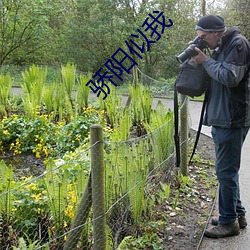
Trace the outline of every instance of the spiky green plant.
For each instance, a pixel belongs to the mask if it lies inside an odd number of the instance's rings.
[[[83,108],[87,108],[89,103],[90,88],[87,86],[86,85],[86,84],[91,77],[92,79],[92,74],[90,73],[86,74],[88,75],[81,74],[78,79],[79,84],[77,88],[76,97],[76,105],[78,109],[79,114]]]
[[[152,99],[153,99],[150,91],[140,84],[136,84],[138,85],[131,85],[129,86],[129,90],[131,98],[131,106],[133,117],[133,123],[137,128],[138,134],[139,136],[145,134],[143,123],[150,123],[151,116],[152,110]]]
[[[8,97],[10,96],[12,84],[12,80],[9,73],[5,75],[0,75],[0,115],[8,116],[7,115],[7,113],[9,108],[8,101],[9,101]]]
[[[61,70],[62,84],[70,100],[71,102],[72,100],[72,93],[75,85],[76,79],[76,66],[74,64],[68,63],[67,62],[66,66],[61,66]]]
[[[44,183],[48,194],[50,211],[55,222],[57,227],[57,231],[59,228],[59,230],[63,228],[63,224],[64,212],[66,210],[67,202],[67,196],[68,178],[66,174],[62,174],[59,170],[55,170],[56,166],[53,160],[51,159],[50,158],[46,165],[46,171],[47,173],[44,179]]]
[[[117,95],[116,90],[112,85],[107,83],[107,87],[108,86],[110,90],[110,94],[108,96],[104,101],[103,98],[100,94],[99,99],[100,110],[101,109],[102,109],[106,111],[107,115],[107,121],[112,128],[117,127],[120,123],[120,118],[121,118],[123,114],[122,115],[123,108],[121,104],[122,102],[122,97],[119,95]]]
[[[146,129],[148,133],[152,133],[150,135],[152,142],[156,162],[160,163],[167,159],[167,158],[173,151],[174,144],[173,137],[174,121],[173,116],[173,112],[169,110],[170,111],[167,111],[161,101],[159,101],[156,108],[152,113],[151,116],[151,120],[150,124],[146,123],[145,124]]]
[[[0,162],[0,213],[4,215],[7,222],[10,220],[12,210],[13,202],[13,194],[11,191],[12,187],[13,189],[14,183],[13,170],[11,165],[7,166],[6,165],[3,160],[1,161]]]
[[[23,96],[24,108],[25,112],[28,116],[32,117],[36,116],[37,111],[39,111],[41,105],[43,94],[44,87],[46,82],[47,70],[47,68],[43,68],[33,65],[29,68],[29,69],[22,72],[23,79],[24,81],[21,85],[21,86],[24,91],[24,98]]]
[[[148,169],[149,163],[152,158],[147,139],[141,139],[138,141],[131,141],[129,146],[125,143],[127,142],[111,143],[111,152],[113,153],[106,156],[107,160],[106,173],[105,175],[106,179],[106,201],[108,208],[116,201],[121,197],[126,196],[123,200],[129,211],[131,211],[133,218],[136,223],[139,223],[142,217],[142,211],[145,209],[144,204],[144,190],[146,181],[146,177],[148,173]]]
[[[66,93],[64,87],[59,83],[55,83],[55,88],[53,100],[53,106],[54,118],[58,121],[66,120],[67,122],[71,121],[74,115],[72,103],[70,100],[70,98]]]
[[[53,111],[53,106],[55,90],[56,85],[54,83],[53,85],[47,86],[46,87],[44,90],[44,92],[43,101],[46,109],[46,113],[49,114]]]

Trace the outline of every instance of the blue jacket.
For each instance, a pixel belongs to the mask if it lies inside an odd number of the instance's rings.
[[[248,40],[240,34],[240,30],[236,27],[233,27],[225,32],[218,50],[214,50],[212,57],[207,57],[203,64],[205,69],[211,78],[209,86],[208,99],[206,111],[204,119],[204,125],[213,126],[217,126],[225,128],[238,128],[248,126],[250,126],[250,50],[250,46]]]

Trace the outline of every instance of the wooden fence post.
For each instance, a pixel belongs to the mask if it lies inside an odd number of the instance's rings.
[[[91,142],[91,167],[92,173],[91,171],[92,181],[92,194],[93,216],[93,229],[94,239],[93,250],[106,250],[106,227],[105,204],[105,194],[104,189],[105,191],[104,174],[104,158],[103,135],[103,131],[101,125],[96,124],[91,126],[90,130]]]

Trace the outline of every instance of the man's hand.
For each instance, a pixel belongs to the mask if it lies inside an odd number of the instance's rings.
[[[196,47],[195,49],[198,54],[197,56],[192,57],[196,62],[198,64],[203,64],[203,63],[207,56],[199,49]]]

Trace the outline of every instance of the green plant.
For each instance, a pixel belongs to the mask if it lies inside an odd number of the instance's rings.
[[[40,240],[46,235],[48,228],[44,231],[38,229],[40,228],[44,228],[42,221],[49,221],[49,212],[47,192],[46,193],[45,187],[40,179],[35,180],[32,176],[28,177],[22,177],[18,183],[18,187],[12,191],[15,197],[13,204],[13,227],[18,231],[21,227],[23,231],[19,232],[20,237],[21,236],[31,240],[36,240],[38,235],[40,235]],[[30,236],[27,238],[26,236]]]
[[[155,110],[152,111],[151,118],[151,122],[149,123],[145,123],[145,127],[148,133],[153,132],[149,135],[152,141],[153,151],[154,149],[155,160],[160,163],[167,159],[173,150],[174,145],[173,136],[174,123],[173,118],[173,112],[169,110],[170,111],[166,111],[165,107],[163,106],[162,102],[159,101],[157,105]]]
[[[162,241],[156,233],[145,233],[142,237],[136,238],[135,238],[131,236],[125,237],[118,247],[117,250],[126,250],[128,249],[133,250],[142,249],[163,250],[163,243]]]
[[[7,114],[9,110],[9,104],[8,106],[9,101],[8,99],[10,95],[11,92],[12,80],[9,73],[5,74],[7,75],[0,75],[0,116],[7,116]]]
[[[113,203],[117,201],[124,196],[122,205],[117,205],[112,211],[110,217],[115,216],[119,216],[125,218],[132,217],[135,226],[139,225],[142,219],[143,211],[148,210],[145,206],[145,198],[144,200],[146,180],[148,173],[148,169],[149,163],[152,158],[147,138],[141,138],[139,141],[135,140],[130,141],[130,146],[126,142],[112,143],[110,145],[110,152],[108,149],[106,156],[107,162],[105,170],[106,171],[105,175],[106,181],[105,188],[107,208],[111,207]],[[129,212],[130,216],[127,216]]]
[[[44,69],[34,65],[32,65],[29,69],[22,72],[23,80],[25,81],[21,84],[23,91],[24,89],[24,98],[23,96],[24,108],[25,112],[28,116],[33,118],[40,112],[40,108],[42,101],[44,85],[45,85],[47,72],[47,68]]]
[[[87,75],[81,74],[78,79],[78,84],[79,82],[77,89],[76,104],[78,111],[78,113],[82,113],[80,112],[84,109],[82,108],[87,108],[89,104],[89,100],[90,88],[87,86],[86,85],[89,79],[92,78],[92,74],[89,72]]]
[[[5,216],[6,223],[7,222],[9,222],[11,217],[13,204],[13,198],[14,200],[13,194],[11,191],[14,185],[14,180],[12,167],[11,165],[7,166],[6,165],[2,159],[0,162],[0,213]]]
[[[160,187],[161,187],[157,193],[159,197],[159,199],[160,205],[164,200],[168,200],[170,195],[171,189],[171,183],[164,183],[160,182]]]
[[[104,101],[103,98],[100,94],[99,99],[99,103],[100,109],[105,111],[107,116],[107,122],[110,126],[112,128],[118,127],[120,124],[120,120],[123,114],[123,108],[121,104],[122,100],[121,96],[117,95],[116,90],[111,84],[107,84],[110,90],[110,93],[108,97]]]
[[[68,63],[67,62],[66,66],[61,66],[61,71],[62,85],[65,90],[68,97],[71,102],[72,102],[72,93],[75,85],[76,77],[76,66],[74,64]]]
[[[151,92],[147,89],[143,90],[143,86],[140,84],[136,84],[138,85],[129,85],[129,90],[131,98],[132,104],[132,108],[134,124],[138,126],[140,126],[143,122],[147,123],[151,123],[150,122],[152,107],[152,97]]]
[[[39,241],[37,240],[33,242],[29,237],[28,235],[25,235],[25,237],[27,240],[27,241],[22,237],[21,236],[18,240],[18,246],[13,246],[13,250],[33,250],[37,249],[41,246]],[[49,246],[47,245],[42,247],[43,250],[49,250]]]
[[[132,125],[132,119],[129,110],[126,109],[123,114],[120,109],[115,119],[116,120],[115,125],[112,130],[112,132],[110,136],[110,138],[112,141],[113,142],[117,142],[122,141],[129,140],[130,136],[130,132]]]
[[[180,193],[179,190],[175,190],[175,196],[172,204],[172,208],[175,209],[178,207],[179,201],[179,197]]]
[[[190,187],[192,184],[190,179],[189,176],[185,176],[180,173],[178,173],[178,181],[181,189],[185,189],[188,185]]]
[[[47,114],[51,114],[53,110],[54,97],[56,85],[54,83],[53,85],[47,86],[46,87],[44,90],[44,92],[43,101],[46,109],[45,112]]]
[[[89,134],[90,126],[95,123],[104,123],[104,118],[103,113],[100,113],[91,106],[84,110],[82,116],[79,116],[67,124],[64,122],[55,123],[51,121],[51,116],[38,116],[34,119],[24,116],[20,116],[14,115],[10,117],[2,119],[0,122],[0,149],[3,153],[6,150],[11,150],[15,156],[16,155],[25,152],[32,152],[36,154],[37,158],[62,155],[68,151],[73,151],[82,144],[87,143],[89,139]]]

